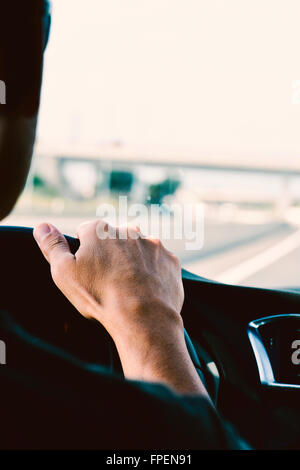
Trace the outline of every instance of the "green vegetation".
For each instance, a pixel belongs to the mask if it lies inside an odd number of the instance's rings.
[[[134,182],[134,174],[128,171],[123,171],[113,170],[110,175],[109,186],[111,192],[114,193],[120,193],[127,194],[131,192],[132,186]]]
[[[157,204],[161,205],[165,196],[169,195],[173,195],[177,190],[181,184],[179,180],[174,179],[170,178],[168,178],[163,181],[162,182],[150,185],[149,190],[149,198],[147,199],[147,203],[150,204]]]

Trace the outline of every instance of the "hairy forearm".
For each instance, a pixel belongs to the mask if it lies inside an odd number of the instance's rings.
[[[123,368],[124,374],[127,379],[161,383],[168,386],[178,393],[183,394],[196,394],[208,397],[206,389],[200,379],[188,354],[184,350],[177,347],[173,348],[168,347],[163,350],[153,345],[152,351],[148,354],[147,362],[138,363],[137,359],[130,358],[129,354],[119,349],[118,350]]]
[[[127,340],[123,337],[115,340],[116,345],[122,365],[124,374],[127,379],[137,380],[162,383],[170,387],[174,391],[181,394],[194,394],[201,395],[209,399],[206,389],[196,371],[187,349],[184,337],[183,327],[176,327],[175,329],[171,327],[169,336],[157,334],[153,334],[145,336],[142,341],[133,339]]]

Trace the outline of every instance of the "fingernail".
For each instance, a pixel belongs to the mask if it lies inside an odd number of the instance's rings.
[[[51,228],[49,224],[44,223],[35,228],[33,234],[35,238],[38,242],[41,242],[44,238],[45,236],[51,232]]]

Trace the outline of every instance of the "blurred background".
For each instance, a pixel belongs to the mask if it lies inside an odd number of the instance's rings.
[[[52,0],[52,30],[46,55],[38,136],[32,168],[26,187],[14,211],[2,224],[32,226],[43,221],[52,222],[65,233],[74,235],[78,223],[95,217],[100,204],[109,202],[117,207],[119,195],[127,195],[129,201],[147,204],[203,204],[205,210],[204,243],[202,250],[186,251],[184,240],[165,240],[167,246],[179,256],[184,267],[202,276],[224,282],[267,287],[300,287],[300,30],[299,26],[300,6],[298,0],[103,0]]]

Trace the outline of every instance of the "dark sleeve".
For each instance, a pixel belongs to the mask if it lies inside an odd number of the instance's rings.
[[[0,366],[1,389],[0,394],[2,404],[0,438],[1,448],[30,449],[34,448],[69,449],[216,449],[239,448],[239,443],[227,430],[214,408],[202,396],[181,396],[174,393],[167,387],[161,385],[129,381],[111,373],[103,367],[89,367],[71,356],[21,330],[8,331],[2,328],[0,332],[9,347],[10,354],[7,358],[7,364]]]

